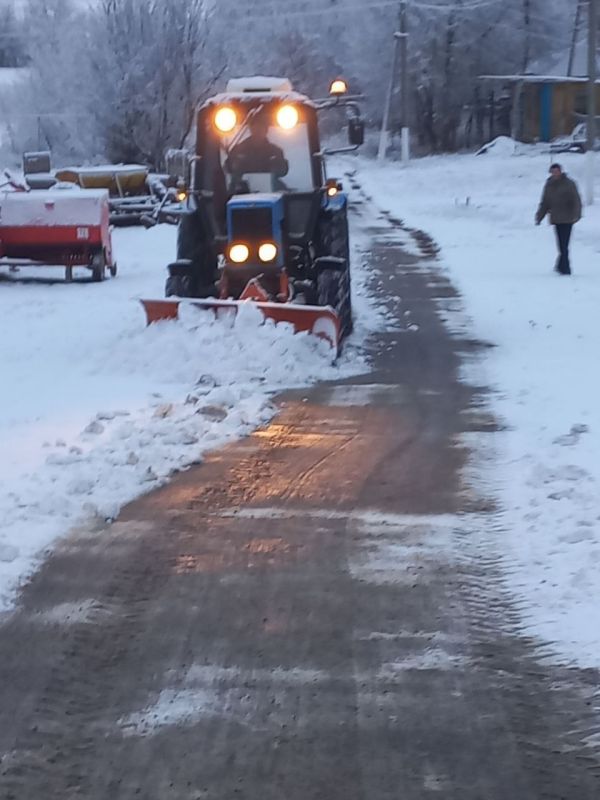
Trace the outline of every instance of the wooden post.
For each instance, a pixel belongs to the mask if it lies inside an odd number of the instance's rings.
[[[522,127],[521,120],[522,116],[521,111],[521,106],[523,90],[523,81],[516,81],[513,86],[512,110],[511,117],[511,135],[514,140],[519,140],[522,135]]]
[[[597,75],[596,58],[597,28],[597,0],[589,0],[588,21],[588,104],[587,127],[587,181],[586,192],[588,205],[593,205],[594,201],[594,151],[596,135],[596,79]]]

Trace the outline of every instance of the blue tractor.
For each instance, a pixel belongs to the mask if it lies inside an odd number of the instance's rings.
[[[165,292],[168,298],[199,298],[196,304],[214,309],[249,299],[256,301],[265,316],[290,321],[299,330],[307,330],[329,338],[337,348],[352,329],[347,196],[337,180],[326,177],[325,157],[329,154],[354,150],[364,142],[364,127],[355,97],[349,97],[344,80],[333,81],[328,99],[313,101],[295,91],[286,79],[256,77],[229,81],[226,92],[209,99],[198,110],[196,152],[191,161],[187,205],[179,220],[177,260],[169,265]],[[321,149],[318,121],[319,111],[342,108],[348,125],[349,145],[332,151]],[[149,321],[175,316],[173,302],[146,302]]]

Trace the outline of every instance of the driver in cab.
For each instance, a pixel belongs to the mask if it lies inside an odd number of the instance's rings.
[[[268,137],[269,121],[264,115],[250,117],[248,124],[249,135],[233,147],[228,156],[225,166],[226,171],[231,175],[234,184],[240,183],[244,174],[261,173],[271,174],[277,178],[281,178],[288,174],[289,165],[281,148],[271,142]]]

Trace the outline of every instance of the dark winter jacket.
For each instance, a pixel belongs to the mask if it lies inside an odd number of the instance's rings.
[[[536,216],[536,221],[540,223],[549,212],[550,220],[552,225],[563,224],[573,224],[581,220],[582,210],[582,205],[580,196],[575,182],[564,173],[558,178],[549,178],[546,182],[541,200]]]

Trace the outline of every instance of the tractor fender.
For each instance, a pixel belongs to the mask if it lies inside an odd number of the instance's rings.
[[[319,271],[327,270],[340,271],[344,271],[346,268],[346,259],[333,256],[322,256],[315,259],[314,266]]]
[[[340,191],[331,197],[325,193],[323,200],[322,208],[324,211],[335,212],[341,212],[346,209],[348,202],[348,196],[346,192]]]
[[[180,259],[174,262],[173,262],[168,265],[168,272],[169,276],[176,277],[191,274],[193,267],[193,263],[191,259]]]

